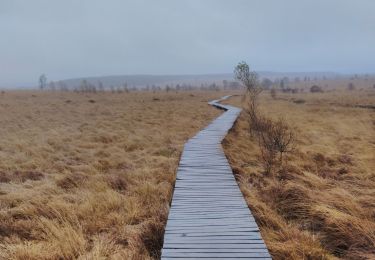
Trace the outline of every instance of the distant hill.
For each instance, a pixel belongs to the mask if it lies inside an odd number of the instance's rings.
[[[85,80],[89,83],[97,85],[100,81],[104,87],[117,86],[121,86],[126,83],[130,87],[144,87],[153,85],[164,86],[168,84],[185,84],[198,85],[206,83],[220,82],[223,80],[233,80],[233,75],[228,73],[229,74],[218,74],[196,75],[123,75],[109,76],[95,77],[79,78],[63,80],[66,85],[70,87],[76,87],[80,85],[83,80]]]
[[[324,77],[328,79],[332,79],[340,77],[348,77],[348,75],[345,75],[333,72],[278,72],[266,71],[262,71],[258,73],[261,77],[265,77],[269,78],[273,80],[277,78],[281,78],[286,77],[293,79],[297,77],[302,78],[306,77],[322,79]]]
[[[143,88],[147,86],[153,87],[152,85],[163,87],[167,85],[173,85],[173,86],[186,84],[190,86],[200,86],[204,84],[208,85],[214,83],[222,85],[223,80],[230,81],[235,81],[233,73],[220,73],[216,74],[204,74],[170,75],[148,75],[144,74],[132,75],[116,75],[102,76],[84,77],[58,80],[52,79],[58,88],[62,86],[67,87],[72,89],[81,86],[83,80],[86,80],[90,84],[97,86],[101,83],[105,88],[114,87],[121,87],[126,83],[129,88]],[[263,71],[258,71],[260,78],[268,78],[272,80],[288,77],[291,81],[297,77],[302,80],[306,77],[313,79],[322,79],[323,77],[327,79],[340,79],[351,78],[355,74],[343,74],[332,72],[285,72]],[[0,85],[0,89],[28,89],[37,88],[37,82],[21,83],[15,85]],[[371,76],[375,76],[375,74],[371,74]]]
[[[220,83],[224,80],[230,81],[234,81],[233,73],[224,73],[220,74],[213,74],[191,75],[117,75],[111,76],[91,77],[60,80],[67,86],[70,88],[79,87],[83,80],[85,80],[91,84],[98,85],[100,81],[104,87],[114,86],[115,87],[124,85],[126,83],[130,87],[135,87],[140,88],[153,85],[160,86],[182,84],[194,85],[198,86],[202,84]],[[288,77],[292,79],[296,77],[300,77],[323,78],[321,77],[332,78],[339,77],[340,74],[329,72],[271,72],[263,71],[258,73],[261,78],[267,77],[273,80],[277,78]]]

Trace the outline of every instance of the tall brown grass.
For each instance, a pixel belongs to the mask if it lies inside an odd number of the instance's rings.
[[[27,91],[7,91],[0,98],[0,259],[157,259],[159,255],[177,166],[184,142],[222,112],[207,105],[207,101],[225,95],[219,92],[163,93],[100,93],[94,94]]]
[[[355,107],[358,103],[375,104],[375,90],[351,91],[339,91],[315,94],[306,93],[298,94],[278,94],[279,98],[275,100],[266,93],[261,97],[261,113],[275,119],[282,117],[297,131],[295,151],[287,156],[287,165],[278,170],[275,175],[265,175],[261,161],[261,153],[256,139],[249,134],[249,125],[244,112],[223,143],[226,152],[242,191],[261,229],[262,235],[274,259],[375,259],[375,114],[373,110]],[[241,102],[239,97],[228,102],[239,106]],[[296,98],[306,101],[297,103],[293,102]]]

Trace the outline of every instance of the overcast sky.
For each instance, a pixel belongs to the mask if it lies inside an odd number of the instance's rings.
[[[232,72],[235,64],[241,60],[245,60],[256,70],[281,71],[331,71],[347,73],[375,73],[375,0],[196,0],[9,0],[0,0],[0,86],[10,86],[35,83],[41,73],[46,73],[49,79],[56,80],[75,77],[134,74],[196,74]]]

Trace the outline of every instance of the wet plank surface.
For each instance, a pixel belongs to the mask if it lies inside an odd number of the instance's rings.
[[[182,155],[177,173],[175,188],[164,237],[164,244],[162,252],[162,259],[239,259],[272,259],[260,235],[259,229],[240,191],[220,143],[237,118],[241,109],[231,106],[218,103],[229,96],[221,99],[212,101],[208,103],[226,111],[209,125],[186,143]]]

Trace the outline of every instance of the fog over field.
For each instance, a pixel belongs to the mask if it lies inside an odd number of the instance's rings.
[[[21,260],[156,260],[187,259],[360,260],[375,259],[375,0],[157,0],[0,0],[0,259]]]
[[[175,1],[171,0],[151,1],[122,1],[76,0],[58,1],[36,0],[32,1],[18,0],[0,0],[0,87],[28,87],[37,85],[38,76],[45,72],[49,80],[55,81],[73,78],[81,78],[111,75],[132,75],[136,74],[161,75],[181,75],[231,73],[233,64],[241,60],[250,60],[254,70],[261,71],[292,72],[311,71],[326,71],[351,74],[358,73],[373,73],[375,69],[375,48],[375,18],[373,14],[375,2],[370,0],[364,0],[357,4],[352,1],[304,1],[290,0],[286,1],[208,0]]]
[[[178,84],[187,85],[198,87],[203,84],[209,85],[213,83],[221,85],[223,81],[234,81],[233,73],[223,73],[219,74],[215,74],[169,75],[123,75],[111,76],[91,77],[70,79],[62,80],[63,84],[71,88],[76,88],[80,86],[84,80],[91,84],[98,85],[99,81],[103,86],[107,88],[111,86],[121,86],[125,84],[129,87],[134,87],[138,89],[153,85],[165,87],[167,85],[173,86]],[[298,77],[302,78],[306,77],[315,78],[324,78],[333,79],[349,76],[331,72],[302,72],[298,73],[294,72],[272,72],[260,71],[258,75],[262,78],[279,79],[285,77],[295,78]]]

